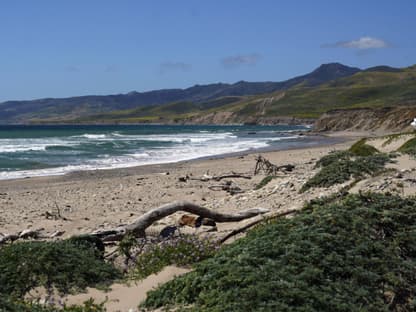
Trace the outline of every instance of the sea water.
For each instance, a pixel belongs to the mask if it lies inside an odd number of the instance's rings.
[[[304,126],[199,126],[182,125],[178,126],[158,125],[60,125],[56,126],[0,126],[0,179],[9,179],[35,176],[58,175],[73,171],[119,168],[151,164],[167,163],[204,157],[266,148],[281,149],[291,146],[314,144],[313,140],[300,136],[298,132],[308,128]]]

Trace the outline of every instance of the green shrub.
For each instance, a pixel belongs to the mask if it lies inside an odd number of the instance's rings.
[[[136,259],[136,266],[132,273],[133,278],[143,279],[151,274],[159,272],[165,267],[172,264],[183,267],[186,267],[198,262],[209,257],[213,256],[218,246],[214,243],[208,240],[202,240],[195,236],[189,235],[182,235],[175,238],[170,238],[161,242],[160,244],[155,244],[149,245],[147,250],[143,251]]]
[[[5,312],[68,312],[105,312],[106,310],[103,303],[97,304],[91,299],[87,301],[82,305],[73,305],[67,306],[65,305],[61,307],[40,305],[40,304],[21,301],[10,299],[12,298],[4,297],[0,296],[0,311]]]
[[[412,132],[407,132],[391,134],[384,137],[386,140],[382,145],[383,147],[388,145],[395,141],[400,139],[404,136],[410,136],[410,135],[414,136],[416,133],[416,131],[410,131]]]
[[[380,152],[374,147],[370,145],[366,144],[367,139],[365,138],[363,138],[355,143],[350,147],[348,151],[354,155],[357,156],[371,156],[376,154]]]
[[[213,257],[196,265],[195,271],[179,277],[150,292],[141,307],[152,309],[160,307],[181,306],[183,310],[204,311],[337,311],[416,311],[416,200],[378,194],[359,194],[337,199],[312,201],[305,209],[292,218],[279,219],[249,232],[247,236],[225,247]]]
[[[77,235],[79,236],[74,236],[68,239],[68,242],[81,247],[90,248],[95,250],[98,257],[103,257],[104,255],[105,247],[103,242],[97,237],[89,235]]]
[[[416,138],[412,138],[403,144],[398,150],[399,152],[411,155],[411,156],[416,157]]]
[[[43,286],[47,289],[54,287],[59,291],[65,293],[75,290],[81,290],[88,286],[108,283],[122,275],[111,265],[103,261],[99,256],[95,248],[91,248],[83,244],[72,243],[69,241],[60,241],[58,242],[27,242],[17,243],[3,247],[0,251],[0,295],[10,296],[10,295],[22,298],[27,292],[36,287]]]
[[[315,166],[315,168],[324,167],[328,166],[332,164],[336,163],[341,160],[347,160],[351,158],[352,154],[348,151],[332,151],[327,155],[323,156],[320,160],[318,160]]]
[[[345,182],[353,178],[357,180],[364,178],[367,175],[376,175],[384,169],[385,164],[391,161],[390,156],[385,154],[378,154],[366,157],[362,156],[354,157],[348,152],[336,152],[323,157],[316,164],[323,168],[305,183],[302,187],[300,191],[303,192],[313,187],[328,187]]]
[[[257,190],[263,188],[265,186],[275,178],[274,176],[266,176],[266,177],[262,179],[258,185],[256,185],[255,190]]]

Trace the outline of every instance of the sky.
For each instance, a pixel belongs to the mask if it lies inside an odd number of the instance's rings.
[[[105,95],[168,88],[184,88],[199,84],[222,82],[233,83],[241,80],[252,81],[282,81],[311,71],[323,63],[338,62],[351,66],[363,68],[379,65],[405,67],[416,63],[416,0],[362,0],[358,1],[280,0],[219,0],[201,1],[169,0],[163,1],[115,0],[0,0],[0,101],[99,94]]]

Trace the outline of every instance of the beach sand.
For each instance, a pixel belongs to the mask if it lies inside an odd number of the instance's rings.
[[[58,231],[64,232],[62,237],[91,232],[95,230],[110,228],[128,223],[150,209],[178,200],[187,200],[205,207],[225,212],[233,212],[247,208],[262,207],[274,210],[298,204],[308,198],[310,194],[299,195],[297,193],[304,181],[314,173],[312,162],[332,150],[346,148],[350,143],[342,143],[333,145],[309,148],[247,154],[237,156],[205,159],[168,164],[154,165],[120,169],[78,172],[60,176],[38,177],[0,181],[0,233],[15,233],[26,229],[39,230],[46,236]],[[282,174],[259,191],[254,191],[255,186],[266,176],[261,174],[254,176],[251,180],[241,179],[230,179],[246,192],[233,196],[224,191],[212,191],[207,186],[222,184],[214,181],[202,182],[191,178],[201,178],[204,174],[219,175],[233,172],[252,175],[256,162],[255,158],[259,153],[276,165],[292,164],[296,166],[291,174]],[[176,220],[180,214],[162,220],[162,224],[170,224]],[[192,179],[180,183],[179,178],[187,175]],[[62,218],[52,218],[59,213]]]

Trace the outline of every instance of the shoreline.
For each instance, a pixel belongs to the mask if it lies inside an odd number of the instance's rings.
[[[183,134],[172,128],[155,128],[153,135],[146,138],[149,130],[138,128],[110,128],[102,130],[94,128],[86,129],[82,125],[63,134],[61,130],[51,136],[49,129],[42,127],[38,129],[42,135],[29,136],[27,131],[22,131],[22,138],[18,138],[15,143],[8,143],[12,140],[5,135],[6,148],[0,148],[1,152],[6,154],[0,165],[3,169],[0,173],[0,180],[9,180],[49,176],[60,176],[75,172],[119,169],[150,165],[154,165],[214,157],[256,150],[284,149],[286,145],[308,145],[304,138],[313,137],[321,139],[321,135],[307,136],[308,129],[296,127],[224,128],[183,128]],[[34,159],[24,153],[33,151],[38,154],[33,154]],[[113,146],[113,151],[103,142]],[[14,165],[14,154],[18,165]],[[50,137],[57,140],[46,140]],[[67,152],[58,152],[62,149]],[[92,152],[91,148],[97,149]]]
[[[113,168],[99,168],[80,170],[76,170],[65,172],[60,172],[56,174],[30,175],[20,177],[4,178],[0,178],[0,188],[2,183],[6,181],[13,182],[37,179],[42,180],[62,177],[63,178],[67,178],[80,177],[85,178],[90,176],[99,177],[106,177],[114,175],[118,175],[117,171],[123,172],[132,170],[136,172],[142,168],[144,173],[149,173],[153,172],[152,167],[154,166],[158,168],[163,167],[167,170],[172,166],[173,167],[178,164],[184,163],[201,161],[213,159],[222,159],[260,153],[265,153],[289,150],[298,149],[304,149],[330,145],[344,142],[349,140],[348,136],[333,136],[322,134],[303,132],[301,131],[302,134],[297,139],[289,139],[282,141],[280,145],[272,145],[265,147],[258,148],[220,154],[203,156],[183,160],[150,164],[134,165],[129,165]],[[306,138],[306,142],[300,142]],[[18,172],[27,172],[24,170],[22,171],[15,171]],[[149,171],[145,169],[150,168]]]

